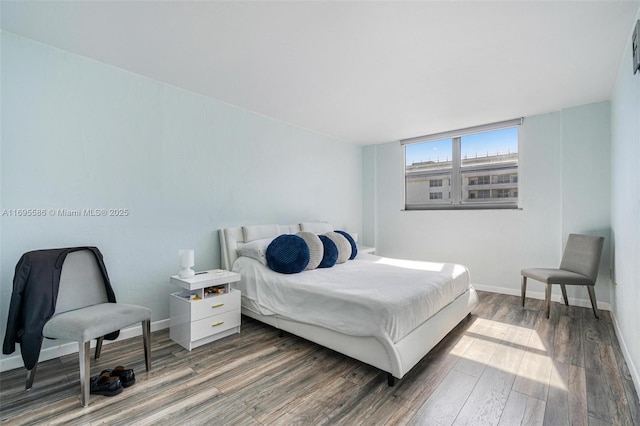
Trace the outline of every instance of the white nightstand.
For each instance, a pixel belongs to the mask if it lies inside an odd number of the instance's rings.
[[[241,315],[240,310],[240,291],[231,289],[229,284],[240,280],[239,274],[223,270],[213,270],[197,273],[194,277],[184,279],[176,275],[170,277],[170,282],[184,289],[183,291],[170,294],[170,338],[188,350],[236,333],[240,332]]]
[[[358,252],[360,253],[375,254],[376,249],[373,247],[359,246],[358,248]]]

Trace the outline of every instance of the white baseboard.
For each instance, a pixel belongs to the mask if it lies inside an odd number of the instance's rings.
[[[39,357],[39,362],[48,360],[71,354],[78,352],[78,344],[75,342],[68,342],[62,343],[54,347],[49,347],[41,350]],[[19,344],[15,353],[8,357],[4,357],[0,359],[0,372],[7,371],[18,368],[24,368],[24,364],[19,349]],[[142,335],[142,325],[136,326],[121,330],[118,339],[112,341],[104,340],[103,346],[119,341]],[[165,319],[151,323],[151,332],[169,328],[170,323],[170,319]],[[95,348],[95,339],[90,346]]]
[[[614,313],[612,311],[612,318],[615,331],[617,339],[620,345],[621,350],[624,357],[630,374],[636,390],[640,390],[640,375],[638,370],[635,364],[633,363],[630,352],[619,327],[617,319]],[[640,395],[639,398],[640,401]]]
[[[485,291],[494,293],[498,293],[517,296],[520,297],[521,293],[520,289],[514,289],[502,287],[491,286],[480,284],[473,284],[474,288],[481,291]],[[569,305],[591,308],[591,303],[589,299],[580,299],[569,297]],[[528,287],[525,297],[543,300],[545,299],[544,292],[531,291]],[[611,303],[598,301],[597,304],[598,309],[602,310],[611,311]],[[552,293],[551,301],[563,303],[560,294]]]

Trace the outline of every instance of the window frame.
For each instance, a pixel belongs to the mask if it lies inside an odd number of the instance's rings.
[[[400,140],[403,151],[403,199],[404,205],[402,211],[413,210],[455,210],[478,209],[519,209],[520,198],[519,194],[520,180],[518,171],[518,177],[514,182],[518,184],[515,200],[509,201],[479,201],[483,198],[476,198],[471,202],[463,200],[463,191],[462,172],[474,170],[469,167],[462,167],[461,140],[463,136],[494,131],[509,128],[520,127],[524,121],[523,117],[509,120],[461,129]],[[449,201],[438,204],[407,204],[407,174],[406,149],[407,145],[438,141],[447,139],[452,139],[452,164],[450,182],[451,191]],[[520,161],[520,129],[518,129],[518,169]],[[489,175],[489,185],[493,179]],[[476,184],[480,187],[485,184]]]

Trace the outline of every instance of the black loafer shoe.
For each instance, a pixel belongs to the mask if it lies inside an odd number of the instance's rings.
[[[108,374],[103,373],[98,376],[91,378],[90,383],[90,393],[92,394],[108,396],[113,396],[121,393],[123,389],[122,384],[119,377],[113,377]]]
[[[135,384],[135,374],[133,369],[126,369],[122,366],[118,366],[111,370],[104,370],[101,374],[107,373],[113,377],[119,377],[123,387],[128,387]]]

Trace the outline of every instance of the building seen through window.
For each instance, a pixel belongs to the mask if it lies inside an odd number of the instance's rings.
[[[412,209],[482,207],[517,207],[518,199],[518,126],[505,128],[415,143],[405,143],[405,208]]]

